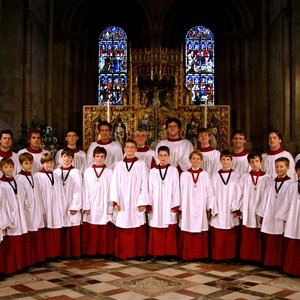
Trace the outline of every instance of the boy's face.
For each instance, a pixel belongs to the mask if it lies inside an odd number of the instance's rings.
[[[95,154],[94,159],[95,164],[98,165],[103,165],[105,160],[105,158],[106,158],[104,153],[97,153],[99,154]]]
[[[126,143],[125,148],[124,146],[124,151],[127,157],[134,157],[137,150],[137,148],[135,144],[133,143]]]
[[[54,160],[52,160],[50,161],[44,162],[42,165],[45,170],[48,171],[53,171],[55,163],[54,164]]]
[[[41,144],[41,135],[38,133],[32,133],[30,138],[29,141],[30,146],[34,149],[39,149]]]
[[[73,159],[72,156],[65,154],[63,154],[62,157],[63,164],[68,166],[72,164]]]
[[[270,133],[268,137],[268,143],[270,147],[270,149],[276,149],[280,148],[280,145],[282,141],[277,135],[276,133]]]
[[[261,161],[259,157],[253,157],[255,158],[251,158],[249,161],[249,165],[250,164],[252,170],[254,171],[258,171],[261,167]]]
[[[160,165],[164,165],[168,164],[169,156],[168,152],[166,151],[161,151],[158,153],[158,157],[160,164]]]
[[[1,171],[2,169],[3,174],[7,176],[12,177],[13,175],[14,166],[11,164],[7,164],[7,163],[3,165]]]
[[[173,138],[178,137],[180,129],[179,128],[177,123],[175,122],[170,122],[172,123],[168,124],[167,130],[169,137]]]
[[[246,142],[244,135],[239,134],[235,134],[232,139],[232,142],[235,149],[241,149],[245,147],[243,146],[247,143]]]
[[[298,179],[300,179],[300,168],[298,169],[296,169],[296,171]]]
[[[72,145],[72,146],[76,145],[77,142],[79,138],[75,132],[68,132],[65,138],[66,142],[67,140],[68,145]]]
[[[229,170],[231,168],[232,160],[230,157],[224,156],[220,159],[220,160],[222,167],[222,169],[227,170]]]
[[[275,168],[276,174],[280,177],[284,177],[286,174],[289,168],[286,164],[287,163],[283,162],[279,161],[281,162],[276,162],[275,164]]]
[[[199,168],[201,166],[202,162],[202,160],[200,156],[195,154],[194,153],[190,159],[191,164],[193,168]]]
[[[33,168],[33,161],[26,160],[22,162],[21,167],[24,171],[29,172],[31,172]]]
[[[197,140],[202,144],[205,145],[209,144],[210,139],[210,135],[206,132],[201,132],[201,134],[200,132]]]
[[[101,140],[106,141],[108,141],[110,138],[111,132],[109,126],[103,125],[99,127],[101,128],[100,129],[99,132],[101,136]]]
[[[3,133],[1,138],[0,141],[1,148],[6,149],[10,149],[12,145],[12,138],[10,134]]]
[[[140,131],[142,132],[137,132],[134,137],[134,139],[136,142],[139,148],[140,147],[146,146],[145,145],[147,140],[147,136],[146,132]]]

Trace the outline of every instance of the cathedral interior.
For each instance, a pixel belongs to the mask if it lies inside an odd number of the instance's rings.
[[[151,49],[184,54],[184,46],[186,33],[195,26],[204,26],[212,31],[214,35],[215,68],[214,73],[214,105],[226,105],[230,107],[230,123],[228,127],[229,133],[237,129],[245,130],[248,137],[248,147],[263,151],[267,149],[267,132],[272,129],[278,129],[284,135],[283,146],[294,154],[299,153],[300,92],[299,88],[300,52],[298,51],[300,34],[300,5],[298,1],[271,0],[220,0],[204,1],[188,0],[184,1],[170,0],[137,0],[123,1],[115,0],[111,2],[95,0],[2,0],[0,4],[1,76],[0,127],[12,129],[16,138],[20,133],[20,124],[29,124],[35,116],[49,124],[57,131],[57,135],[62,138],[66,129],[73,127],[83,136],[83,107],[87,105],[98,106],[98,42],[100,33],[109,26],[118,26],[127,33],[129,53],[145,53]],[[177,78],[184,91],[185,85],[184,76]],[[175,103],[179,96],[172,94],[171,102]]]
[[[300,0],[114,0],[0,0],[0,130],[9,128],[13,131],[15,140],[19,138],[22,126],[28,126],[36,118],[54,128],[59,139],[63,140],[66,129],[73,128],[80,134],[80,146],[85,150],[88,144],[97,138],[96,126],[100,120],[106,119],[114,123],[115,132],[127,126],[125,134],[130,135],[141,122],[147,123],[149,117],[153,127],[151,132],[153,141],[164,137],[163,120],[169,116],[178,116],[186,126],[185,136],[196,124],[216,128],[216,146],[220,149],[230,147],[230,136],[234,130],[242,130],[248,135],[247,148],[265,152],[267,148],[267,135],[270,130],[277,129],[283,134],[283,147],[295,156],[300,150]],[[163,261],[155,263],[132,260],[117,262],[95,257],[91,259],[76,259],[51,261],[0,280],[0,299],[158,299],[300,299],[300,280],[258,265],[191,262],[182,263]],[[203,26],[210,29],[214,36],[214,105],[194,103],[184,74],[186,61],[185,42],[187,32],[196,26]],[[99,35],[110,26],[121,27],[127,35],[128,63],[127,84],[121,87],[121,105],[99,105]],[[162,101],[157,106],[147,103],[155,100]]]

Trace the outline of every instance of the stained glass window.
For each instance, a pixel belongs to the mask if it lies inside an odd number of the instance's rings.
[[[120,27],[111,26],[102,31],[99,37],[98,71],[98,104],[101,105],[117,105],[121,104],[122,92],[127,84],[127,35]]]
[[[186,35],[185,46],[185,74],[186,86],[189,90],[192,96],[192,100],[201,105],[205,105],[206,100],[208,105],[214,105],[214,37],[212,32],[208,28],[201,26],[197,26],[190,29]]]

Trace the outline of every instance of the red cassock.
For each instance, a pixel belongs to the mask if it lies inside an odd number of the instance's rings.
[[[91,224],[84,221],[82,229],[82,253],[85,255],[106,255],[113,254],[114,234],[114,225],[110,222],[104,225]]]

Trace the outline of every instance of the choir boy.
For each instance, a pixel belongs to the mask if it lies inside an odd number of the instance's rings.
[[[30,265],[41,262],[45,260],[45,253],[44,240],[42,228],[44,227],[44,222],[42,214],[42,195],[39,193],[36,180],[35,181],[32,174],[33,162],[33,158],[32,154],[27,152],[20,154],[19,159],[21,170],[16,177],[16,181],[18,186],[22,186],[24,190],[24,208],[26,221],[28,232],[28,238],[26,241],[26,248],[27,252],[28,264]]]
[[[34,159],[34,162],[32,172],[33,174],[37,172],[42,168],[41,161],[41,157],[46,153],[48,153],[48,151],[43,149],[41,146],[41,141],[42,143],[41,136],[41,130],[39,129],[30,129],[29,133],[28,134],[28,140],[27,140],[29,145],[27,148],[21,149],[18,153],[18,155],[23,154],[21,153],[27,152],[31,153]]]
[[[6,228],[7,228],[9,224],[8,215],[5,208],[5,201],[2,196],[2,189],[0,184],[0,277],[2,273],[4,273],[5,268],[4,264],[3,245],[2,241],[3,243],[4,232]]]
[[[158,154],[159,164],[154,168],[150,170],[149,179],[149,205],[147,208],[149,215],[148,219],[149,223],[149,231],[148,254],[155,260],[159,257],[167,256],[173,259],[178,255],[177,244],[177,214],[180,203],[179,180],[178,170],[174,167],[168,164],[170,149],[165,146],[158,147]]]
[[[67,201],[61,178],[56,174],[53,173],[55,163],[54,158],[51,154],[46,153],[41,156],[41,161],[42,169],[38,172],[34,174],[34,180],[37,181],[39,192],[42,196],[43,214],[45,225],[44,235],[46,252],[46,258],[53,258],[63,256],[63,250],[62,245],[63,233],[62,229],[64,225],[64,221],[67,213]]]
[[[98,146],[93,150],[94,163],[91,167],[87,168],[84,174],[83,210],[83,233],[82,238],[83,250],[83,254],[88,255],[113,255],[114,231],[114,226],[112,222],[113,205],[110,201],[109,193],[112,176],[112,170],[104,164],[107,152],[105,148]]]
[[[269,174],[273,180],[274,178],[275,180],[276,176],[275,163],[276,159],[282,157],[286,157],[289,161],[290,169],[289,167],[287,175],[291,178],[291,179],[296,180],[297,178],[295,170],[295,164],[292,154],[287,151],[281,148],[281,144],[283,139],[282,135],[279,131],[275,130],[269,132],[268,137],[268,141],[269,149],[266,154],[265,152],[262,156],[263,160],[262,161],[262,170]]]
[[[88,165],[89,166],[93,165],[94,161],[93,156],[93,150],[98,146],[100,146],[106,149],[107,153],[105,163],[109,168],[113,169],[116,163],[117,162],[123,159],[123,153],[121,145],[117,142],[111,140],[112,126],[111,124],[106,121],[103,121],[99,123],[98,128],[99,133],[101,137],[101,139],[95,142],[91,143],[91,144],[88,149],[87,153],[87,157]]]
[[[156,157],[157,155],[157,151],[160,146],[167,146],[170,150],[170,157],[169,161],[170,165],[176,167],[180,173],[189,169],[190,165],[189,159],[189,155],[193,150],[193,146],[191,142],[186,139],[181,139],[180,132],[182,128],[182,124],[180,120],[176,118],[170,118],[166,121],[167,135],[167,140],[162,140],[157,144],[156,149]]]
[[[5,157],[10,158],[14,161],[14,176],[17,175],[17,174],[19,170],[19,164],[18,157],[17,153],[14,152],[10,149],[12,149],[13,139],[13,134],[11,130],[7,129],[8,130],[2,130],[0,133],[0,160]],[[2,176],[2,172],[0,170],[0,177]]]
[[[246,133],[240,130],[236,130],[238,131],[235,131],[232,137],[232,142],[233,146],[232,157],[233,157],[232,162],[232,169],[239,173],[241,175],[248,173],[251,169],[247,157],[249,153],[245,148],[246,142],[247,142],[247,138]]]
[[[0,162],[0,168],[3,174],[0,180],[0,188],[2,191],[2,208],[8,220],[4,230],[5,234],[2,247],[3,251],[4,273],[6,274],[10,274],[20,270],[27,266],[28,260],[25,246],[25,242],[27,233],[27,229],[24,208],[24,192],[23,187],[18,185],[13,176],[14,164],[13,160],[10,158],[3,158]]]
[[[114,169],[110,189],[110,201],[114,203],[114,208],[117,212],[115,222],[116,228],[114,246],[114,256],[119,259],[125,259],[134,257],[138,257],[142,259],[146,256],[146,238],[145,215],[146,206],[149,204],[148,187],[148,174],[145,162],[139,160],[135,155],[137,148],[136,142],[132,140],[128,140],[125,144],[124,148],[125,154],[125,158],[121,161],[117,162]]]
[[[190,261],[194,259],[199,259],[208,258],[209,252],[208,238],[209,220],[215,201],[214,195],[209,174],[201,169],[202,159],[202,154],[199,150],[195,150],[189,156],[191,168],[181,174],[180,179],[181,203],[179,214],[181,217],[180,224],[179,247],[179,255],[183,260]]]
[[[72,150],[74,154],[74,158],[72,162],[72,164],[75,168],[80,170],[81,174],[83,175],[85,170],[87,167],[87,157],[85,152],[81,150],[80,149],[77,145],[77,142],[79,138],[76,131],[72,129],[66,130],[66,134],[65,139],[67,143],[66,148],[68,148]],[[56,168],[63,166],[62,155],[61,152],[65,149],[61,149],[55,154]]]
[[[220,156],[220,161],[222,168],[212,176],[211,180],[215,197],[216,215],[211,220],[210,232],[211,236],[210,242],[211,258],[214,260],[219,261],[235,259],[237,256],[237,247],[238,233],[237,226],[239,225],[239,221],[237,217],[237,213],[233,207],[233,203],[236,196],[236,191],[239,175],[237,172],[231,169],[232,163],[232,154],[227,150],[223,150]]]
[[[274,181],[270,182],[267,187],[263,198],[256,213],[263,218],[262,220],[261,231],[263,234],[263,265],[281,268],[283,259],[283,245],[284,221],[276,217],[277,211],[284,203],[287,191],[292,182],[291,178],[287,175],[289,168],[289,160],[285,157],[280,157],[275,160],[275,169],[277,176]]]
[[[145,161],[145,162],[147,166],[148,170],[156,166],[155,153],[155,151],[151,149],[146,145],[147,141],[147,133],[145,129],[140,128],[135,131],[134,136],[134,140],[135,140],[137,144],[137,148],[136,157],[141,160]]]
[[[251,171],[242,175],[238,183],[237,196],[237,201],[234,205],[234,210],[238,210],[241,212],[242,222],[240,241],[240,248],[239,255],[241,259],[246,261],[261,262],[262,258],[261,253],[262,253],[261,234],[260,230],[261,226],[260,218],[257,214],[257,209],[265,192],[266,186],[271,179],[266,173],[261,170],[261,166],[262,158],[260,153],[254,152],[250,152],[248,155],[248,161],[251,167]]]
[[[298,181],[291,183],[288,189],[284,198],[284,203],[279,207],[277,212],[276,217],[286,222],[284,232],[284,241],[285,249],[283,255],[283,272],[290,274],[294,276],[300,276],[300,262],[298,258],[300,251],[300,229],[299,225],[300,217],[300,163],[299,159],[296,163],[295,167],[298,178]]]
[[[198,148],[201,152],[203,156],[202,165],[202,169],[212,175],[218,172],[221,167],[220,160],[220,152],[212,147],[210,143],[211,134],[209,130],[205,128],[200,128],[197,132],[197,141],[201,144]]]
[[[66,257],[80,257],[81,253],[81,226],[80,228],[81,220],[82,196],[82,176],[80,170],[73,166],[74,152],[70,148],[66,148],[61,151],[61,157],[63,164],[59,169],[55,169],[54,172],[61,179],[65,193],[67,204],[66,202],[67,210],[64,218],[63,239],[63,255]]]

